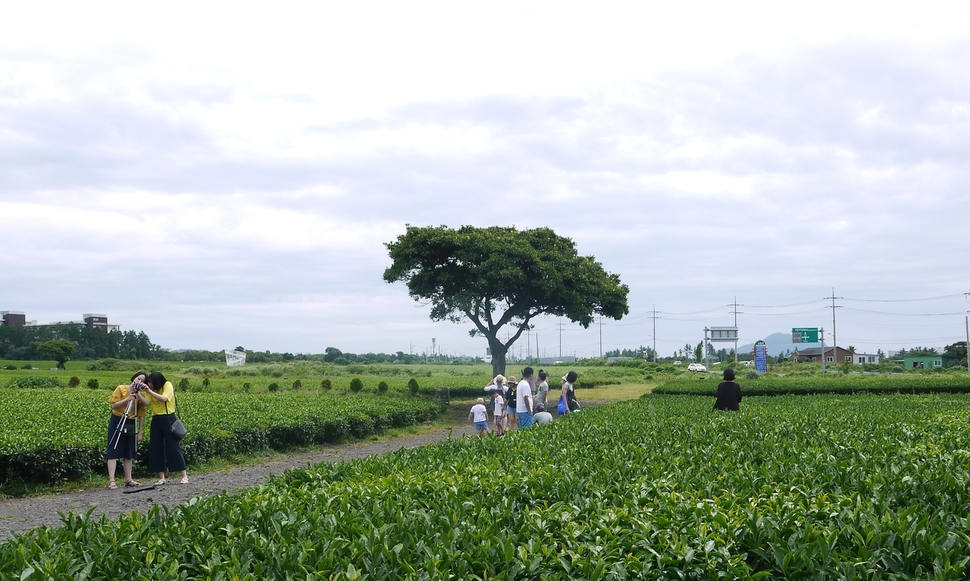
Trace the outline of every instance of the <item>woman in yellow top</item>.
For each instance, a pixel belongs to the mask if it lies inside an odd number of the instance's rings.
[[[164,485],[166,468],[172,471],[181,471],[181,483],[186,485],[189,481],[186,470],[186,463],[178,442],[171,433],[171,427],[176,418],[174,386],[159,371],[153,371],[147,378],[147,384],[152,416],[150,427],[149,456],[149,470],[157,472],[159,478],[155,485]]]
[[[108,488],[113,490],[117,488],[115,478],[117,459],[122,458],[126,487],[139,485],[132,477],[132,467],[138,444],[141,440],[147,408],[149,403],[143,394],[146,376],[145,372],[139,371],[132,376],[130,385],[118,385],[109,398],[111,409],[108,425],[107,468],[109,481]]]

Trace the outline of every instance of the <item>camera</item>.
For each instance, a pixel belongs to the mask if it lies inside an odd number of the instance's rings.
[[[143,390],[147,389],[147,385],[141,382],[134,382],[131,387],[130,391],[133,393],[138,393]]]

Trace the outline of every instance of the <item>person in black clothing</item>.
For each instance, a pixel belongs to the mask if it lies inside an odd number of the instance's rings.
[[[723,374],[724,380],[718,385],[716,395],[716,400],[713,407],[714,410],[728,410],[739,411],[739,406],[742,396],[740,385],[734,381],[735,377],[735,373],[733,369],[729,367],[724,369]]]

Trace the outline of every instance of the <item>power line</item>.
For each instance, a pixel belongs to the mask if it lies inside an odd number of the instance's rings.
[[[815,299],[808,301],[803,302],[784,305],[769,305],[771,306],[755,305],[742,304],[739,306],[743,306],[749,308],[786,308],[814,303],[826,300],[825,297],[821,299]]]
[[[905,299],[865,299],[845,298],[841,299],[847,301],[866,302],[906,302],[927,301],[949,299],[964,296],[968,297],[970,300],[970,293],[961,293],[959,294],[947,295],[943,296],[923,298]]]
[[[958,315],[965,315],[965,312],[943,313],[895,313],[845,307],[849,311],[894,316],[917,317],[949,316]]]

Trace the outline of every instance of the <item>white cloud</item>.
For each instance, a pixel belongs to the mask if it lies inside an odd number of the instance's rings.
[[[18,274],[4,285],[0,309],[28,311],[41,318],[76,318],[79,312],[113,312],[166,346],[222,348],[231,343],[261,350],[318,351],[331,344],[347,351],[396,351],[434,335],[449,346],[473,345],[464,326],[430,322],[401,286],[382,283],[387,243],[412,224],[553,226],[631,286],[631,316],[606,328],[615,347],[650,342],[646,311],[693,312],[739,299],[775,305],[825,295],[833,285],[859,296],[896,293],[914,297],[965,292],[959,260],[970,248],[962,233],[970,199],[965,159],[970,148],[967,7],[958,3],[891,10],[880,4],[813,4],[812,9],[775,3],[647,5],[494,4],[485,9],[446,4],[363,4],[338,7],[290,4],[259,11],[224,7],[175,5],[163,11],[123,4],[98,13],[66,4],[43,21],[29,5],[17,6],[0,27],[0,269]],[[671,350],[698,339],[697,328],[730,315],[723,307],[714,314],[665,319],[659,328]],[[847,336],[888,338],[891,333],[847,314]],[[785,330],[786,318],[750,316],[746,332]],[[574,348],[598,353],[596,332],[569,329]],[[241,313],[270,312],[278,329],[269,330]],[[559,329],[548,320],[537,331],[546,346]],[[919,342],[918,330],[899,324],[898,339]],[[135,278],[157,281],[132,293]]]

